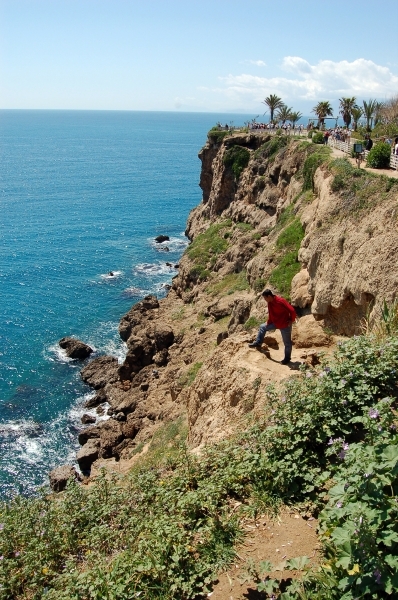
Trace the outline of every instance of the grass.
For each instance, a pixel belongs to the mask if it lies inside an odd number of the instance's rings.
[[[195,379],[198,372],[202,366],[203,362],[195,362],[178,380],[178,382],[179,386],[183,387],[187,387],[191,386]]]
[[[234,228],[244,232],[252,231],[255,228],[249,223],[241,222],[237,222]]]
[[[377,175],[355,167],[345,158],[339,158],[330,162],[329,169],[333,175],[333,179],[331,183],[331,188],[334,193],[338,194],[340,201],[339,205],[336,209],[335,214],[342,218],[346,218],[347,215],[356,215],[361,211],[369,209],[390,196],[389,194],[395,194],[398,188],[398,180],[381,175]]]
[[[238,180],[241,174],[248,164],[250,159],[250,152],[245,148],[241,146],[235,145],[226,151],[223,161],[226,166],[230,168],[234,174],[236,180]]]
[[[190,272],[191,277],[197,280],[204,280],[208,278],[210,274],[210,270],[215,263],[218,256],[224,252],[228,247],[228,241],[223,234],[232,226],[231,220],[220,223],[211,224],[208,229],[203,233],[198,235],[187,249],[186,254],[194,264]]]
[[[248,320],[245,322],[244,327],[247,331],[248,331],[254,328],[258,328],[262,321],[257,318],[258,317],[250,316]]]
[[[266,159],[270,161],[274,159],[280,150],[288,145],[289,141],[287,136],[275,135],[272,139],[266,142],[257,149],[254,153],[254,158],[257,159],[262,160]]]
[[[251,289],[247,279],[246,271],[244,269],[243,271],[226,275],[222,280],[212,284],[207,287],[206,290],[207,293],[213,296],[219,295],[220,296],[228,295],[232,294],[237,291],[245,291]]]
[[[304,230],[301,224],[300,219],[295,218],[292,223],[287,226],[282,232],[277,239],[276,243],[277,249],[293,249],[298,251],[302,240],[304,236]]]
[[[276,288],[282,296],[289,300],[290,299],[291,283],[294,276],[300,271],[301,267],[297,255],[297,251],[293,250],[288,252],[283,256],[278,265],[271,273],[269,280],[270,284]]]
[[[181,307],[176,311],[173,312],[171,316],[171,319],[177,321],[183,320],[185,317],[185,307]]]

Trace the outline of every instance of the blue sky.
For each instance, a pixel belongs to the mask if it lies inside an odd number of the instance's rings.
[[[338,97],[355,95],[359,100],[371,98],[385,99],[398,93],[397,27],[398,23],[398,0],[384,0],[377,5],[374,1],[336,0],[330,3],[319,0],[272,2],[263,0],[0,0],[0,108],[148,110],[263,113],[266,107],[260,101],[271,93],[277,93],[290,106],[307,114],[318,100],[329,100],[336,108]]]

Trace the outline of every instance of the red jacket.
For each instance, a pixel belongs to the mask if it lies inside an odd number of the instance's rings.
[[[283,298],[278,296],[274,296],[272,302],[268,304],[268,308],[269,316],[267,324],[273,324],[276,328],[281,329],[288,327],[290,324],[296,320],[296,313],[294,308]]]

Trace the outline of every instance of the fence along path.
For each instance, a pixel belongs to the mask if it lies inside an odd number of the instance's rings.
[[[344,152],[351,155],[353,148],[354,143],[356,143],[356,140],[343,142],[329,137],[328,144],[331,147],[335,148]],[[393,154],[393,149],[390,158],[390,168],[398,170],[398,155]],[[365,159],[370,151],[365,150],[363,154]]]

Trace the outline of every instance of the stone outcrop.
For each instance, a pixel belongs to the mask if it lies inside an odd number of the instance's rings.
[[[69,337],[63,337],[59,342],[59,346],[66,351],[66,355],[70,358],[83,360],[90,356],[93,350],[90,346],[79,340],[75,338]]]
[[[58,493],[64,490],[70,480],[80,480],[80,476],[77,472],[75,468],[69,465],[63,465],[56,468],[49,473],[50,486],[53,491]]]

